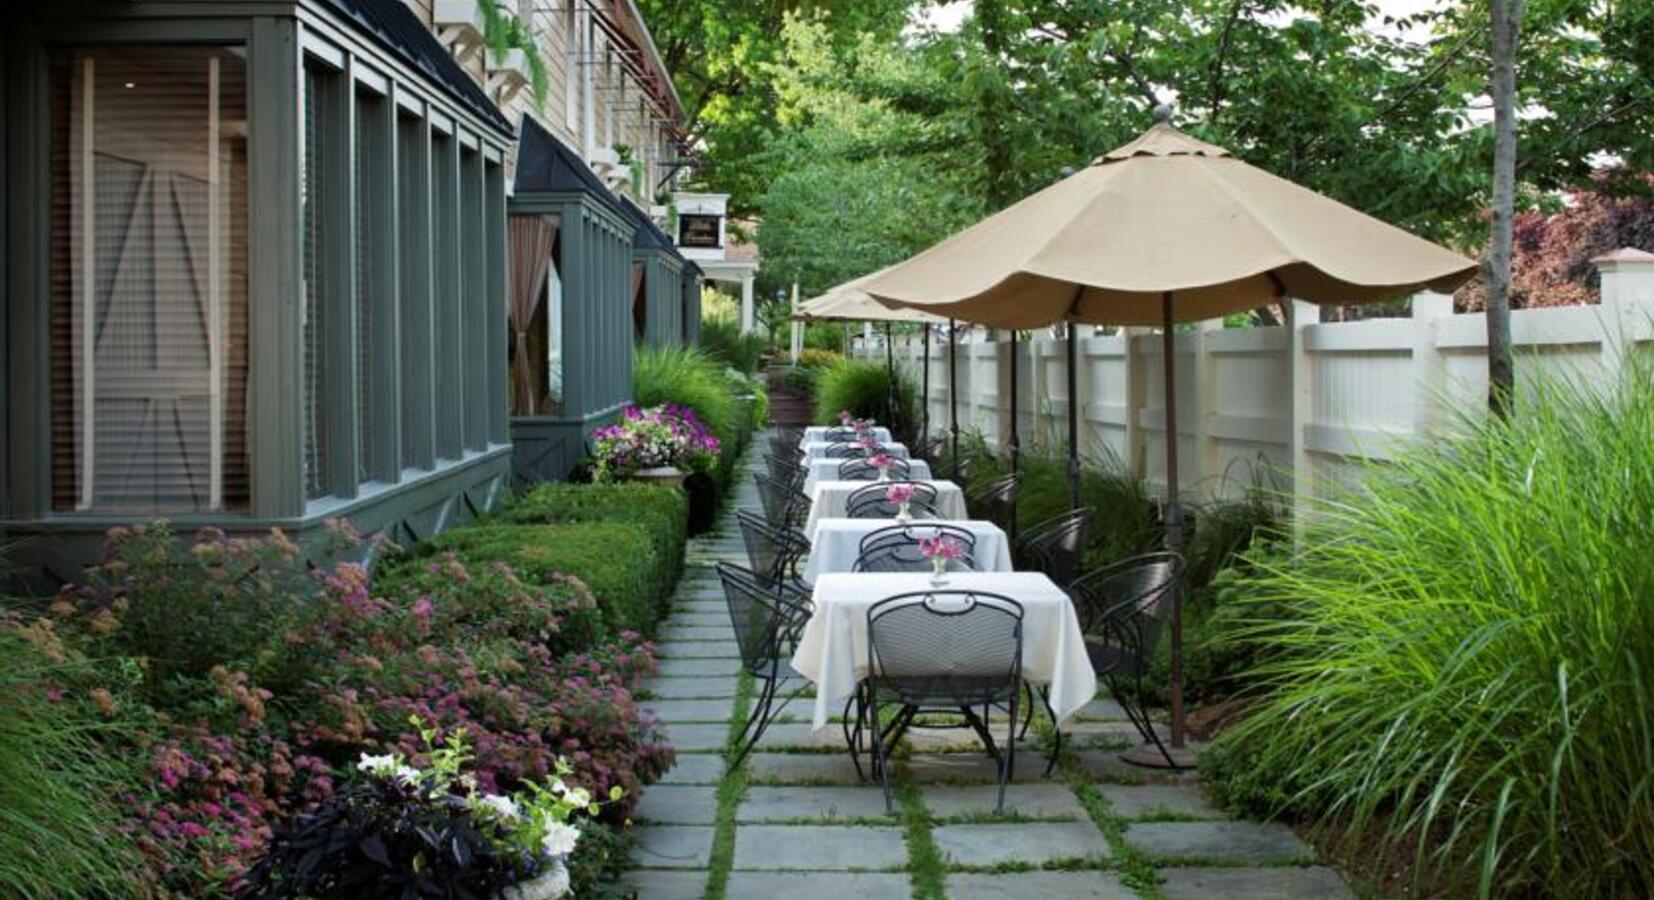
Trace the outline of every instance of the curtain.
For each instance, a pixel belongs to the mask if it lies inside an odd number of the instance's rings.
[[[533,395],[533,363],[529,350],[529,327],[535,316],[549,272],[553,265],[552,255],[558,231],[558,220],[550,215],[510,216],[507,304],[513,351],[511,361],[512,388],[511,407],[513,415],[532,415],[535,407]]]

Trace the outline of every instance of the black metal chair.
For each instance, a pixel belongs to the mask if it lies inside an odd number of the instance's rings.
[[[895,747],[910,727],[934,727],[933,716],[956,716],[976,732],[999,767],[998,810],[1002,810],[1005,790],[1015,763],[1015,712],[1021,691],[1022,627],[1023,609],[1014,599],[989,593],[960,590],[933,590],[896,595],[877,602],[868,611],[868,673],[863,685],[856,732],[865,730],[872,740],[872,766],[882,781],[888,813],[893,808],[888,765]],[[996,743],[977,709],[1006,704],[1011,710],[1010,728],[1003,747]],[[881,714],[881,707],[888,703],[898,707],[889,718]]]
[[[960,543],[965,553],[950,564],[959,571],[975,571],[975,535],[967,529],[943,523],[924,523],[888,526],[869,533],[860,541],[857,560],[854,567],[854,572],[929,572],[933,563],[920,552],[920,541],[941,537],[948,537]]]
[[[856,490],[846,499],[846,515],[850,518],[893,518],[899,514],[900,504],[886,498],[889,488],[895,485],[911,485],[914,489],[914,495],[908,504],[909,514],[917,518],[937,518],[937,490],[933,485],[921,482],[903,481],[875,482]]]
[[[803,428],[793,431],[785,431],[779,432],[771,437],[769,443],[772,451],[775,455],[785,457],[789,456],[796,457],[800,452],[800,446],[803,436]]]
[[[830,428],[824,432],[823,440],[832,443],[849,443],[855,441],[860,437],[853,428],[836,427]]]
[[[789,664],[799,633],[809,618],[809,608],[784,594],[765,589],[754,572],[722,561],[716,566],[723,588],[743,667],[760,685],[737,741],[740,748],[728,764],[731,768],[739,765],[768,727],[790,701],[809,687],[807,680],[775,706],[782,683],[795,676]]]
[[[807,471],[802,463],[795,457],[779,457],[772,454],[765,457],[766,468],[771,478],[784,483],[796,486],[802,485],[805,479]]]
[[[795,485],[778,480],[763,473],[754,474],[765,516],[772,526],[784,526],[801,527],[807,518],[810,502]]]
[[[834,459],[864,458],[880,451],[878,449],[869,450],[853,442],[831,443],[823,452],[823,458]]]
[[[843,461],[839,466],[837,476],[839,480],[852,481],[871,481],[879,479],[879,471],[865,458],[851,458]],[[889,471],[891,478],[898,480],[906,480],[910,477],[911,467],[909,461],[892,458],[890,462]]]
[[[1014,539],[1016,535],[1015,521],[1017,500],[1020,492],[1021,480],[1020,473],[1008,473],[986,483],[968,498],[968,505],[974,517],[988,520],[998,525]]]
[[[762,517],[743,510],[737,512],[737,518],[753,573],[765,588],[808,599],[810,588],[798,574],[798,561],[809,553],[810,545],[803,535],[794,528],[773,526]]]
[[[1031,526],[1018,537],[1012,554],[1017,569],[1043,572],[1060,587],[1066,587],[1080,575],[1094,511],[1087,506],[1068,511]]]
[[[1161,634],[1169,622],[1183,582],[1183,559],[1176,553],[1162,551],[1133,557],[1081,576],[1067,588],[1084,631],[1087,653],[1099,678],[1103,679],[1145,741],[1155,744],[1170,765],[1177,766],[1154,728],[1143,699],[1142,680],[1149,669]],[[1133,690],[1121,690],[1128,678]]]

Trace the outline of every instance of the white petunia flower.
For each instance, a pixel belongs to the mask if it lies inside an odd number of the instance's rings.
[[[394,770],[393,774],[396,780],[405,785],[415,785],[419,783],[422,777],[421,771],[406,765],[397,765]]]
[[[362,753],[357,765],[358,769],[373,775],[382,776],[394,772],[399,764],[394,754],[376,755]]]
[[[498,817],[504,820],[516,820],[520,814],[518,805],[511,797],[491,794],[487,794],[481,798],[480,803]]]
[[[567,786],[561,778],[554,778],[549,785],[549,790],[554,794],[563,794],[568,790]]]
[[[542,839],[542,851],[547,856],[559,858],[564,857],[571,853],[575,848],[581,833],[577,828],[566,823],[554,822],[548,824],[546,831]]]
[[[578,788],[569,789],[565,798],[568,803],[577,808],[583,808],[589,806],[591,802],[591,797],[588,791],[583,788]]]

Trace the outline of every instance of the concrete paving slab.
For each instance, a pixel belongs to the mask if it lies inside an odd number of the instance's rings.
[[[1086,819],[1088,814],[1070,788],[1060,784],[1022,784],[1008,786],[1005,795],[1004,813],[1032,818],[1063,819]],[[930,785],[922,789],[923,803],[930,814],[937,818],[968,817],[985,817],[994,815],[998,796],[998,785]]]
[[[720,781],[724,772],[724,762],[722,756],[717,754],[698,754],[678,753],[674,767],[666,773],[657,784],[714,784]]]
[[[713,751],[721,751],[726,746],[729,728],[727,724],[711,723],[683,723],[675,724],[667,723],[662,726],[667,743],[680,752]]]
[[[735,676],[720,676],[705,677],[655,677],[643,683],[643,690],[653,698],[664,700],[697,699],[715,698],[720,699],[734,698],[739,682]]]
[[[1095,871],[1058,872],[1036,872],[1000,874],[955,873],[947,876],[946,887],[949,900],[1090,900],[1134,900],[1138,895],[1123,884],[1114,873]]]
[[[640,800],[632,815],[635,820],[657,824],[714,825],[717,807],[717,787],[713,785],[656,784],[644,788]]]
[[[906,874],[818,872],[781,873],[738,871],[730,874],[724,896],[726,900],[777,900],[781,898],[797,898],[801,900],[837,900],[842,897],[857,900],[908,900],[912,897],[910,881]],[[651,900],[646,895],[639,900]]]
[[[1226,814],[1207,798],[1198,784],[1172,784],[1124,785],[1103,784],[1097,788],[1109,802],[1114,813],[1123,818],[1132,819],[1180,817],[1206,819],[1224,819]]]
[[[734,659],[674,658],[659,660],[658,675],[664,677],[680,677],[735,676],[739,670],[739,661]]]
[[[1084,859],[1100,862],[1110,857],[1110,849],[1102,834],[1091,821],[1035,823],[1005,823],[946,825],[932,829],[932,837],[944,857],[951,865],[963,867],[988,867],[1008,863],[1026,863],[1037,867],[1060,861]]]
[[[626,873],[622,878],[622,884],[636,895],[637,900],[704,900],[707,877],[706,871],[690,870],[634,870]]]
[[[1290,900],[1342,900],[1355,896],[1340,875],[1330,868],[1317,867],[1225,868],[1169,868],[1162,871],[1166,881],[1159,886],[1160,894],[1167,900]]]
[[[770,786],[752,785],[747,788],[746,795],[736,813],[737,822],[767,822],[811,819],[828,821],[850,819],[883,818],[887,816],[883,789],[875,786]]]
[[[715,830],[712,826],[650,825],[636,828],[634,832],[635,840],[631,855],[633,865],[642,868],[703,869],[709,864],[711,846]]]
[[[1127,844],[1155,860],[1178,861],[1204,861],[1256,865],[1279,865],[1313,862],[1313,851],[1286,826],[1275,823],[1238,822],[1152,822],[1134,824],[1127,827],[1124,838]]]
[[[663,722],[674,723],[689,723],[696,722],[705,723],[728,722],[732,715],[733,704],[731,699],[726,698],[708,699],[646,700],[640,705],[656,714]]]
[[[794,754],[753,752],[746,760],[750,781],[755,784],[806,785],[858,785],[860,780],[847,754]]]
[[[737,829],[733,865],[736,870],[838,870],[884,871],[904,869],[908,860],[902,829],[895,827],[827,825],[747,825]]]

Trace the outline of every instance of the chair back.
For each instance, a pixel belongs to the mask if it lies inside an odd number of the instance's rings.
[[[1099,635],[1129,651],[1140,664],[1152,658],[1160,635],[1170,618],[1173,604],[1182,586],[1183,560],[1177,553],[1162,551],[1129,558],[1079,577],[1067,589],[1074,604],[1084,633]]]
[[[860,541],[858,557],[854,567],[855,572],[927,572],[932,570],[934,564],[921,553],[921,541],[944,537],[950,538],[963,546],[963,555],[949,562],[949,568],[956,571],[975,571],[975,535],[967,529],[943,523],[915,524],[889,526],[869,533]]]
[[[798,460],[796,455],[784,456],[773,454],[766,454],[765,461],[768,474],[774,479],[785,482],[800,480],[803,472],[803,466]]]
[[[1064,513],[1031,526],[1018,537],[1014,558],[1018,568],[1043,572],[1059,586],[1067,586],[1079,576],[1088,539],[1093,512],[1089,507],[1082,507]]]
[[[786,650],[785,644],[802,624],[798,617],[797,609],[775,593],[764,588],[756,573],[733,564],[720,562],[716,567],[723,589],[732,625],[743,664],[750,672],[759,673],[769,668]]]
[[[868,481],[877,480],[880,472],[865,458],[852,458],[844,460],[839,466],[837,475],[838,480],[851,481],[863,480]],[[890,461],[889,472],[892,478],[905,480],[910,477],[911,468],[908,461],[892,458]]]
[[[823,457],[830,459],[839,459],[862,458],[868,456],[877,451],[869,451],[852,442],[840,442],[830,444],[823,452]]]
[[[877,482],[858,489],[849,495],[846,501],[846,515],[850,518],[892,518],[899,514],[901,504],[887,499],[888,490],[894,485],[911,485],[914,489],[914,495],[908,504],[909,514],[918,517],[937,518],[937,490],[933,485],[922,482],[892,480],[888,482]]]
[[[790,486],[770,475],[763,473],[754,473],[754,480],[757,487],[765,518],[772,524],[779,524],[785,521],[788,503],[790,503]]]
[[[969,498],[969,506],[973,515],[993,522],[1009,533],[1013,531],[1016,503],[1020,492],[1021,474],[1013,472],[996,478],[984,485]]]
[[[743,510],[736,513],[752,571],[766,589],[780,590],[782,585],[795,580],[797,561],[808,552],[808,544],[802,536],[789,527],[773,527],[763,518]]]
[[[824,432],[823,439],[830,443],[850,443],[856,441],[859,436],[855,430],[850,428],[830,428]]]
[[[1014,599],[990,593],[964,590],[933,590],[900,594],[880,600],[868,609],[869,680],[875,690],[892,692],[902,703],[923,707],[967,707],[1006,701],[1020,689],[1023,609]]]

